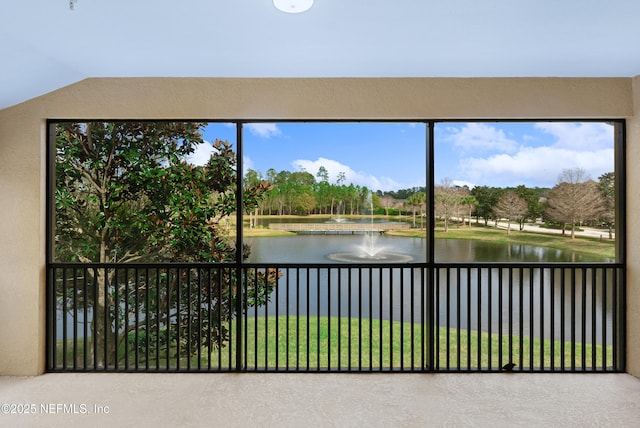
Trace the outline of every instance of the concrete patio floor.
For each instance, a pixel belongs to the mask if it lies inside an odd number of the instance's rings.
[[[476,427],[640,427],[640,380],[627,374],[227,374],[75,374],[50,374],[34,377],[0,377],[0,427],[7,427],[271,427]],[[6,414],[15,411],[24,414]]]

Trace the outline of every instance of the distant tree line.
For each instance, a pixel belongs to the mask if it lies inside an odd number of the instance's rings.
[[[379,197],[371,192],[367,187],[346,183],[345,173],[340,173],[335,183],[329,183],[329,173],[324,167],[320,167],[316,175],[303,171],[290,172],[285,170],[277,172],[272,168],[268,170],[264,176],[259,172],[251,169],[246,173],[244,182],[246,186],[252,186],[256,183],[267,181],[271,187],[265,194],[257,209],[257,214],[270,215],[301,215],[322,214],[334,216],[343,215],[355,215],[369,213],[372,205],[375,209],[380,208]]]
[[[591,179],[582,168],[564,169],[558,178],[558,183],[552,188],[529,188],[523,185],[515,187],[500,188],[485,186],[477,186],[471,189],[465,186],[456,186],[447,178],[434,188],[436,218],[443,221],[446,232],[452,219],[464,223],[466,218],[469,226],[472,216],[478,222],[483,221],[486,226],[493,221],[496,225],[500,221],[506,222],[508,234],[512,224],[518,224],[521,231],[527,222],[543,221],[552,227],[557,227],[571,232],[571,238],[575,237],[576,228],[582,225],[607,226],[611,240],[615,223],[615,174],[611,172],[601,175],[597,182]]]
[[[502,188],[483,185],[472,187],[455,185],[450,179],[444,179],[434,187],[435,217],[444,224],[444,231],[448,230],[452,222],[470,227],[472,219],[477,223],[483,222],[485,226],[491,223],[506,222],[508,234],[514,224],[522,230],[527,222],[542,221],[553,227],[569,230],[574,238],[576,229],[581,225],[595,225],[607,227],[611,239],[615,225],[615,174],[611,172],[603,174],[594,182],[582,168],[564,169],[553,188],[519,186]],[[386,214],[399,213],[411,215],[414,227],[424,227],[427,214],[426,187],[415,187],[391,191],[372,191],[365,186],[346,184],[345,173],[340,173],[334,183],[329,183],[329,172],[321,166],[315,175],[306,171],[295,172],[268,170],[265,176],[254,170],[248,170],[244,183],[249,186],[259,182],[267,181],[271,187],[257,209],[256,213],[272,215],[299,215],[322,214],[333,216],[340,215],[356,215],[370,212],[371,207]]]

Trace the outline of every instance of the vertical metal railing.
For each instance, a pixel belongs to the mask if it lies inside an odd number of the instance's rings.
[[[248,309],[246,316],[246,370],[251,371],[387,371],[391,370],[410,371],[425,371],[429,366],[425,340],[427,336],[425,273],[424,267],[319,265],[292,266],[286,265],[268,265],[281,273],[278,285],[265,305]],[[247,270],[267,269],[262,266],[254,266]]]
[[[413,372],[517,371],[528,372],[624,372],[625,285],[624,270],[621,264],[381,264],[362,265],[332,264],[246,264],[239,273],[236,264],[122,265],[56,263],[49,266],[47,305],[47,370],[52,371],[180,371]],[[270,273],[277,283],[268,296],[262,286]]]
[[[175,265],[58,264],[50,267],[47,302],[48,342],[47,366],[49,370],[112,371],[170,371],[235,370],[235,339],[232,334],[235,315],[232,309],[237,298],[233,266]]]
[[[436,370],[452,371],[473,370],[501,371],[508,370],[533,372],[544,371],[568,371],[572,372],[619,371],[624,369],[620,359],[625,347],[620,338],[625,321],[619,297],[624,294],[623,269],[618,265],[593,264],[516,265],[442,264],[435,270],[436,356]]]

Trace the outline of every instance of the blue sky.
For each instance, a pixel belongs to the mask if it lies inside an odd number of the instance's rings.
[[[504,122],[449,122],[436,124],[434,135],[435,145],[435,183],[447,178],[458,184],[483,185],[502,187],[518,185],[552,187],[564,168],[583,168],[593,180],[605,172],[614,171],[613,126],[600,122],[528,122],[524,123]],[[330,173],[329,181],[334,183],[341,172],[345,173],[347,183],[354,183],[375,190],[394,190],[425,185],[426,141],[427,128],[424,123],[397,122],[393,123],[349,122],[320,123],[282,122],[278,123],[257,123],[244,125],[244,170],[251,168],[265,175],[268,169],[295,171],[305,170],[315,176],[320,166],[324,166]],[[205,133],[205,140],[224,139],[236,145],[236,129],[229,124],[211,123]],[[198,164],[211,152],[210,145],[202,145],[191,159]]]
[[[437,124],[434,137],[435,143],[435,168],[436,182],[447,176],[455,182],[473,185],[486,185],[500,187],[524,185],[528,187],[554,187],[563,169],[581,168],[594,180],[604,173],[614,171],[614,127],[603,122],[558,122],[492,123],[443,123]]]

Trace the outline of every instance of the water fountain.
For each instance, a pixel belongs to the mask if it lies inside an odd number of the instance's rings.
[[[328,222],[343,223],[347,222],[345,218],[341,217],[343,210],[343,203],[341,199],[338,203],[336,217],[332,217]]]
[[[366,198],[370,208],[370,230],[365,232],[362,244],[356,246],[354,250],[355,251],[332,253],[327,256],[330,260],[345,262],[375,262],[388,263],[409,262],[414,258],[409,255],[388,250],[387,248],[378,244],[378,238],[380,234],[374,227],[374,214],[373,203],[371,193]]]

